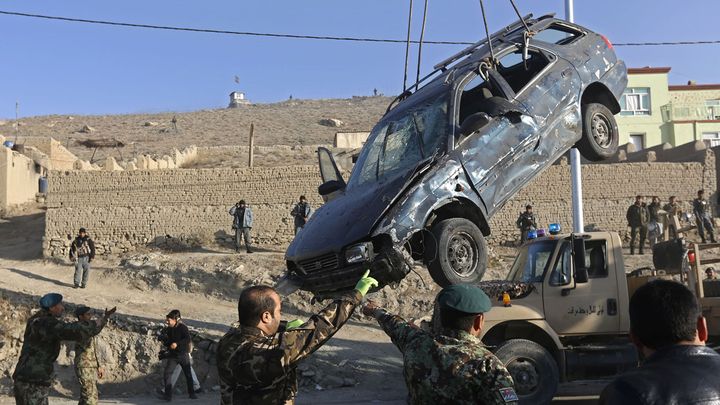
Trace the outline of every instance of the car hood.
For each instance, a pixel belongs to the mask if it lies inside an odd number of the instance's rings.
[[[339,196],[322,206],[314,212],[304,227],[296,236],[288,248],[286,255],[287,260],[302,260],[333,252],[339,252],[347,245],[364,240],[368,240],[372,230],[385,211],[401,191],[411,171],[382,183],[372,184],[347,190]]]

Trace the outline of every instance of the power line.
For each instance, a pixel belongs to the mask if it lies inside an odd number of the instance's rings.
[[[115,26],[176,31],[193,32],[230,35],[264,37],[294,39],[301,39],[358,42],[381,43],[398,43],[405,44],[408,40],[397,39],[377,38],[330,36],[303,35],[253,32],[210,29],[130,23],[100,20],[95,20],[53,16],[5,11],[0,10],[0,14],[5,15],[35,18],[71,22]],[[697,41],[642,42],[613,43],[613,46],[674,46],[697,45],[720,44],[720,40],[701,40]],[[475,42],[453,41],[423,41],[424,44],[447,45],[471,45]],[[419,44],[418,40],[410,40],[414,44]]]

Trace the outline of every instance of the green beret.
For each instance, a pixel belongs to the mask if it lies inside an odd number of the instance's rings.
[[[45,295],[40,299],[39,303],[42,308],[48,309],[56,305],[62,301],[63,297],[63,296],[57,293],[50,293]]]
[[[483,290],[476,286],[464,284],[457,284],[445,288],[438,294],[438,302],[441,307],[449,308],[461,312],[472,314],[486,313],[491,309],[492,305],[490,300]]]

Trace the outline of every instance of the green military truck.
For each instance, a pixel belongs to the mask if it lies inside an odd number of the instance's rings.
[[[638,359],[636,351],[629,339],[629,298],[636,289],[653,278],[674,276],[669,272],[665,275],[626,274],[620,236],[611,232],[589,232],[584,234],[547,236],[532,240],[521,247],[506,280],[483,282],[481,287],[498,301],[487,315],[483,340],[506,365],[515,380],[516,388],[523,404],[543,404],[551,401],[561,382],[609,378],[637,365]],[[684,240],[672,240],[656,251],[655,262],[675,262],[675,278],[684,280],[699,295],[713,340],[720,335],[720,297],[707,297],[705,291],[718,291],[716,280],[702,280],[699,250],[720,245],[684,245]]]

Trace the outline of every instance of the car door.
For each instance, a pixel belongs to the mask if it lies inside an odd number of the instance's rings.
[[[608,253],[612,250],[606,239],[586,239],[586,262],[588,266],[588,283],[573,284],[572,247],[570,241],[564,241],[560,251],[544,282],[543,297],[546,320],[559,335],[574,335],[591,333],[612,334],[620,332],[620,316],[618,312],[618,283],[616,271],[609,271]]]
[[[535,123],[527,113],[524,105],[514,100],[514,94],[504,79],[495,72],[491,70],[486,73],[487,83],[479,85],[488,88],[485,102],[480,104],[479,112],[490,112],[489,121],[484,127],[465,138],[459,139],[455,149],[465,169],[479,193],[486,206],[487,210],[491,215],[501,207],[523,184],[525,176],[524,162],[526,152],[532,148],[531,137],[537,130]],[[463,93],[473,91],[465,86],[476,81],[481,75],[474,73],[458,87],[456,120],[460,120],[460,110],[466,110],[462,105]],[[466,116],[471,112],[464,112]]]

